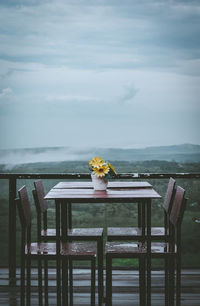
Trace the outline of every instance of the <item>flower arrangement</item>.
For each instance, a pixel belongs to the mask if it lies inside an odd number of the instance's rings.
[[[92,174],[96,176],[97,178],[101,178],[106,179],[113,178],[117,176],[117,174],[114,168],[109,162],[105,162],[102,158],[97,156],[98,157],[95,157],[91,160],[89,162],[89,168],[91,172],[92,170]]]

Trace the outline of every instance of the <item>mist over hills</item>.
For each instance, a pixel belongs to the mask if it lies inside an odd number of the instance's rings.
[[[47,162],[79,161],[87,161],[93,157],[98,155],[103,157],[106,160],[115,161],[113,160],[122,161],[133,161],[160,160],[182,162],[200,162],[200,145],[190,144],[183,144],[181,145],[164,146],[154,147],[149,147],[137,149],[110,148],[85,148],[59,147],[53,147],[18,149],[0,150],[0,164],[11,165],[26,164],[30,163]]]

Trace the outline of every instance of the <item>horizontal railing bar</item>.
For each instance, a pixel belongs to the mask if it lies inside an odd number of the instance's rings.
[[[0,179],[11,179],[9,178],[18,179],[90,179],[92,174],[88,173],[0,173]],[[199,171],[194,173],[123,173],[117,174],[117,179],[145,179],[143,178],[150,179],[166,179],[171,177],[176,178],[199,179],[200,175]]]

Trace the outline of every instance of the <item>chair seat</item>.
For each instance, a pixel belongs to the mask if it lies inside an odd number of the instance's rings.
[[[29,245],[29,247],[28,248],[26,244],[25,253],[27,255],[49,255],[55,256],[56,254],[56,243],[48,243],[44,242],[38,243],[40,242],[34,242]]]
[[[50,239],[54,239],[55,241],[56,233],[56,229],[48,229],[46,230],[42,230],[41,233],[41,237],[45,238],[46,237]]]
[[[165,228],[163,227],[152,227],[151,230],[151,235],[154,236],[165,236]],[[168,235],[168,230],[166,234]]]
[[[121,239],[128,239],[141,238],[142,236],[142,232],[141,228],[135,227],[109,227],[107,230],[108,241],[110,239],[116,239],[114,240]],[[165,236],[165,228],[163,227],[152,227],[151,230],[151,237],[152,235],[154,239],[164,238]],[[168,236],[168,231],[167,234]]]
[[[146,252],[146,248],[143,248],[141,244],[136,243],[116,242],[107,242],[106,245],[105,250],[106,254],[110,254],[114,255],[114,254],[118,255],[123,254],[137,254],[137,255],[141,253],[141,254],[145,254]]]
[[[163,256],[170,255],[175,255],[177,252],[177,246],[175,245],[170,244],[172,243],[161,243],[153,242],[155,243],[151,243],[151,256],[155,256],[158,255],[159,257],[163,255]]]
[[[106,247],[105,249],[107,254],[112,253],[110,254],[133,253],[140,253],[147,254],[147,247],[141,244],[136,243],[122,242],[108,242],[106,243]],[[177,252],[177,246],[170,243],[166,243],[162,242],[161,243],[153,242],[155,243],[151,243],[151,252],[152,256],[157,255],[160,257],[163,253],[163,257],[165,255],[175,255]]]
[[[92,256],[96,255],[97,251],[96,243],[90,242],[86,243],[76,242],[74,243],[65,243],[61,244],[61,255],[72,256],[87,256],[92,255]],[[39,243],[35,242],[30,244],[29,249],[26,244],[25,253],[27,255],[36,256],[40,255],[56,256],[56,243],[47,243],[43,242]]]
[[[83,236],[87,238],[88,237],[102,237],[103,233],[103,228],[71,228],[73,229],[68,229],[68,234],[70,237]]]
[[[133,227],[108,227],[107,232],[108,239],[111,238],[117,240],[119,237],[119,239],[126,238],[132,238],[140,236],[142,236],[142,232],[141,228]]]
[[[97,247],[95,242],[82,242],[84,243],[79,242],[77,243],[64,243],[62,246],[61,255],[76,256],[96,256],[97,252]]]
[[[68,229],[68,236],[71,237],[83,237],[87,238],[90,237],[97,238],[102,237],[103,233],[103,228],[71,228],[73,229]],[[50,239],[55,239],[56,235],[56,229],[49,229],[45,230],[42,230],[41,232],[41,236],[45,238],[46,237]]]

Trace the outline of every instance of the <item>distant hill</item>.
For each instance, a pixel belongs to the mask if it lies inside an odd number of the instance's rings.
[[[0,164],[14,165],[21,164],[44,162],[51,162],[74,161],[87,161],[93,157],[98,155],[103,157],[106,160],[115,161],[113,160],[124,161],[133,161],[160,160],[182,162],[200,162],[200,145],[190,144],[184,144],[180,145],[164,146],[154,147],[150,147],[138,149],[109,148],[92,148],[84,149],[80,148],[62,147],[50,147],[38,148],[20,149],[0,150]]]
[[[109,159],[113,160],[117,159],[118,160],[137,161],[152,160],[161,160],[181,162],[199,162],[200,160],[200,145],[184,144],[182,145],[165,146],[155,147],[150,147],[139,149],[107,149],[104,154],[103,156],[109,156]]]

